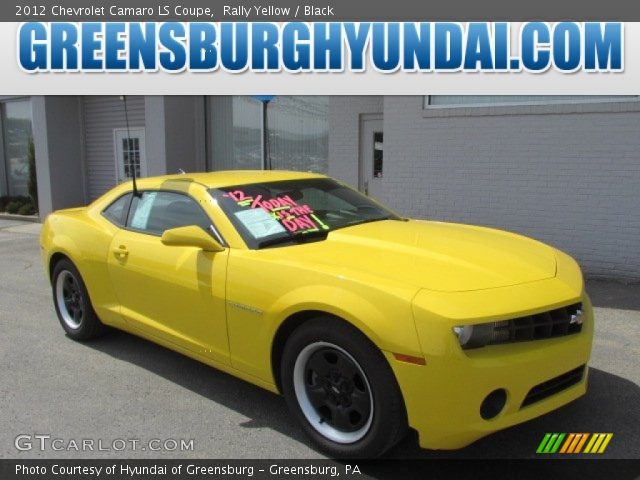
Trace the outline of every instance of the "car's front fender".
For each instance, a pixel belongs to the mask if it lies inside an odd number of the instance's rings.
[[[270,382],[274,382],[271,355],[274,340],[278,331],[287,320],[301,312],[320,312],[340,318],[354,326],[382,350],[410,355],[421,355],[411,307],[411,300],[416,292],[409,288],[405,290],[394,288],[385,289],[383,285],[373,286],[354,278],[346,279],[326,272],[314,271],[293,265],[279,265],[277,275],[272,266],[261,262],[257,257],[244,259],[231,257],[228,269],[227,294],[227,320],[231,360],[234,367]]]
[[[270,323],[273,330],[269,333],[274,335],[278,328],[289,318],[301,311],[321,311],[347,321],[359,330],[381,349],[391,352],[398,352],[417,355],[421,354],[409,301],[389,296],[382,292],[374,292],[366,296],[341,287],[322,285],[310,285],[293,290],[278,299],[268,313],[274,320]],[[375,303],[370,300],[376,298]]]

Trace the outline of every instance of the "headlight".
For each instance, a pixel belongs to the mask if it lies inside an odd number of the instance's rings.
[[[488,324],[467,325],[454,327],[453,330],[462,348],[476,348],[485,346],[491,339],[493,332],[493,323]]]
[[[575,334],[581,331],[583,319],[582,303],[577,303],[571,305],[531,315],[521,316],[513,319],[469,325],[461,325],[453,327],[453,331],[463,349],[477,348],[491,345],[526,341],[539,340]]]

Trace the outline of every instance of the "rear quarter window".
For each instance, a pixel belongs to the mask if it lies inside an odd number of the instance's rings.
[[[123,227],[125,224],[131,197],[131,192],[123,195],[110,204],[104,211],[103,209],[102,215],[112,223],[118,226]]]

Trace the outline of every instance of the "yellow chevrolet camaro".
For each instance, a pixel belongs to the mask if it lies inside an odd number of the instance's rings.
[[[169,176],[139,179],[135,191],[131,183],[121,184],[86,207],[57,211],[46,218],[41,235],[42,260],[51,282],[55,309],[67,336],[82,341],[94,338],[110,326],[144,337],[269,390],[283,394],[293,414],[316,443],[332,456],[370,457],[380,455],[397,443],[410,427],[417,430],[422,448],[459,449],[483,436],[552,411],[585,394],[594,318],[578,264],[563,252],[523,236],[484,227],[406,219],[335,180],[319,174],[266,171],[233,171]]]

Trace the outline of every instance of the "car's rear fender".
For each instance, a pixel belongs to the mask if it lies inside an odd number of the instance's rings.
[[[46,220],[41,233],[41,247],[43,266],[50,279],[54,266],[51,262],[62,256],[67,257],[79,271],[87,288],[94,309],[103,323],[116,326],[124,325],[119,313],[119,307],[109,276],[106,262],[112,235],[82,211],[74,209],[74,214],[68,215],[63,211],[49,215]]]

